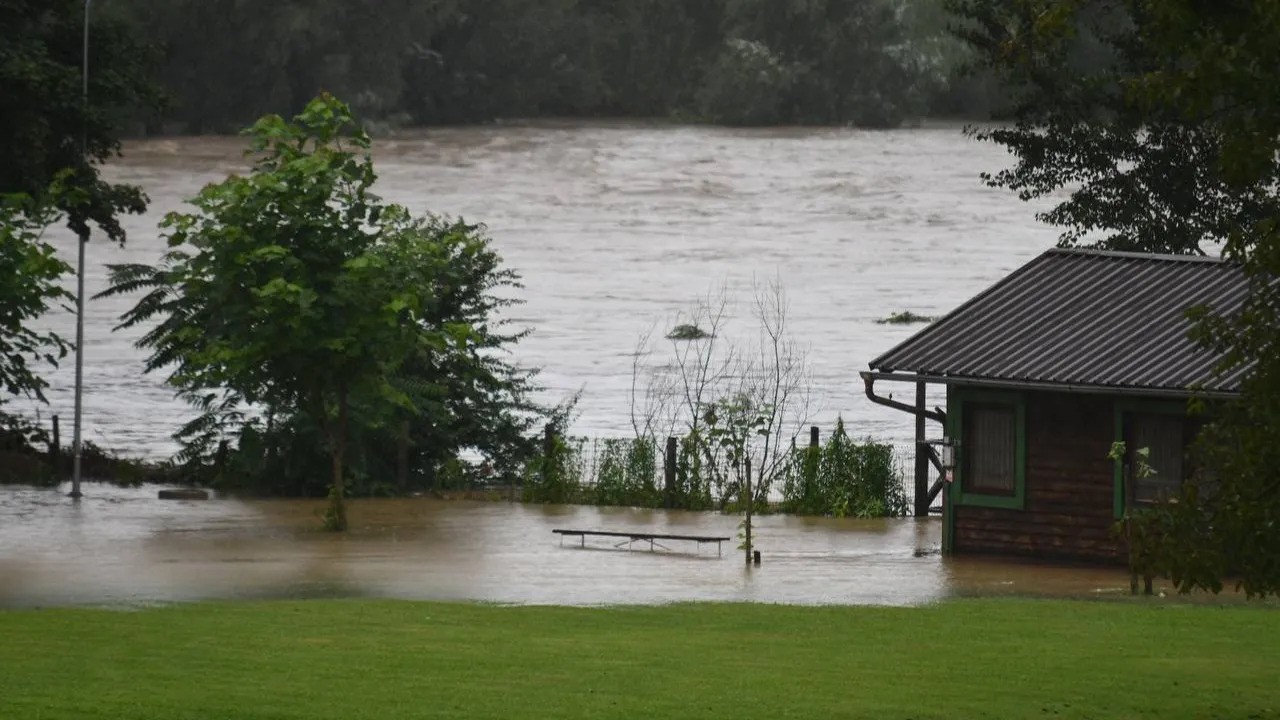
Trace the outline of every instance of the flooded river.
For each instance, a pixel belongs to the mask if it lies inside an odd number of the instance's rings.
[[[911,439],[910,417],[866,402],[857,375],[869,360],[918,329],[874,323],[897,310],[931,315],[945,312],[1054,243],[1055,232],[1034,222],[1035,207],[982,185],[977,173],[1006,165],[1002,149],[968,140],[956,126],[878,132],[847,129],[735,129],[625,124],[565,125],[543,124],[440,129],[378,142],[376,152],[381,194],[418,212],[435,211],[487,223],[497,249],[524,278],[523,304],[511,319],[536,331],[519,349],[518,360],[540,369],[550,402],[583,390],[575,433],[600,436],[627,435],[631,356],[638,336],[655,322],[662,331],[672,314],[723,281],[745,296],[752,280],[778,278],[789,291],[794,338],[810,348],[815,404],[813,420],[827,427],[841,414],[852,433],[898,443]],[[143,332],[111,333],[112,326],[134,298],[91,302],[88,309],[85,412],[86,438],[125,453],[162,458],[175,449],[169,435],[191,413],[162,386],[162,377],[142,375],[142,356],[131,344]],[[99,240],[89,246],[88,292],[103,290],[107,263],[155,262],[164,249],[155,226],[164,213],[176,210],[203,185],[245,168],[238,137],[132,141],[107,173],[112,179],[141,185],[153,199],[149,215],[126,219],[130,240],[123,250]],[[72,405],[73,367],[70,357],[52,378],[51,408],[68,428]],[[55,229],[48,236],[73,261],[76,240]],[[73,338],[74,319],[60,312],[45,321]],[[743,306],[735,330],[745,333]]]
[[[789,293],[793,338],[809,348],[815,406],[811,420],[828,428],[841,415],[852,434],[902,444],[912,437],[910,417],[866,402],[857,373],[869,360],[919,329],[874,322],[896,311],[944,313],[1054,243],[1055,232],[1034,222],[1035,207],[981,184],[977,173],[1006,165],[1002,149],[967,140],[955,126],[879,132],[841,129],[746,130],[635,124],[535,124],[432,130],[381,141],[375,147],[381,194],[418,212],[434,211],[485,223],[508,265],[523,274],[525,302],[509,318],[535,331],[518,349],[520,363],[541,369],[548,402],[582,391],[574,433],[598,436],[626,436],[633,352],[638,336],[653,325],[665,332],[674,313],[723,282],[741,298],[727,333],[750,334],[744,304],[753,280],[778,279]],[[1032,593],[1087,595],[1124,589],[1128,578],[1109,570],[1046,569],[1002,561],[940,558],[938,521],[866,521],[761,517],[757,533],[763,567],[747,571],[726,542],[726,556],[627,552],[595,540],[587,549],[560,547],[550,530],[562,527],[736,536],[737,518],[712,514],[411,500],[353,502],[353,532],[339,537],[317,532],[319,504],[303,501],[160,502],[152,489],[122,490],[93,486],[79,505],[52,491],[0,487],[0,607],[57,604],[140,604],[213,598],[370,596],[580,604],[720,600],[802,603],[918,603],[959,594]],[[146,328],[119,334],[110,330],[134,298],[90,301],[87,311],[85,437],[124,454],[161,458],[175,450],[169,434],[191,414],[154,375],[145,375],[134,342]],[[114,180],[142,185],[153,201],[148,215],[125,219],[130,242],[122,249],[97,239],[88,247],[88,292],[104,289],[107,263],[156,262],[165,249],[155,224],[207,184],[244,169],[243,142],[235,137],[132,141],[106,174]],[[51,376],[50,408],[14,407],[38,415],[61,414],[64,440],[69,436],[74,368],[70,358]],[[76,240],[56,227],[46,236],[73,262]],[[56,312],[44,324],[73,338],[74,317]]]
[[[939,557],[940,521],[799,518],[777,515],[758,518],[755,540],[765,562],[758,568],[746,569],[733,540],[724,544],[724,557],[717,557],[715,547],[668,541],[669,551],[650,552],[647,544],[618,548],[606,538],[560,543],[552,529],[568,528],[735,537],[739,518],[711,513],[412,499],[352,501],[352,532],[341,536],[318,531],[321,501],[219,499],[201,502],[157,500],[155,488],[121,489],[92,485],[81,503],[71,503],[61,491],[16,487],[0,488],[0,608],[61,605],[132,606],[207,599],[354,597],[456,599],[535,604],[642,604],[694,600],[733,600],[796,604],[917,604],[960,595],[1022,594],[1089,597],[1127,592],[1127,575],[1115,569],[1046,567],[996,559]]]

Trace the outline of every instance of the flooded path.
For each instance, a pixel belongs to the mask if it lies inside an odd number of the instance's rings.
[[[156,488],[121,489],[90,484],[84,500],[74,505],[59,491],[17,487],[0,488],[0,608],[64,605],[131,606],[212,599],[377,597],[382,598],[471,600],[527,604],[647,604],[683,601],[745,601],[794,604],[919,604],[961,595],[1013,594],[1083,596],[1127,593],[1127,574],[1115,569],[1047,567],[996,559],[945,559],[939,556],[940,520],[864,520],[763,516],[756,525],[756,542],[764,557],[763,566],[748,571],[730,541],[719,559],[712,545],[697,553],[687,544],[673,543],[674,553],[616,549],[604,538],[589,539],[585,550],[568,540],[562,547],[552,528],[570,528],[736,536],[738,517],[712,513],[411,499],[351,501],[352,532],[340,536],[317,531],[322,501],[219,499],[201,502],[156,500]]]

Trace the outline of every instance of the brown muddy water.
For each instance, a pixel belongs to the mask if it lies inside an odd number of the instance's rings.
[[[851,435],[896,443],[912,442],[911,416],[867,402],[856,372],[920,327],[876,323],[894,311],[943,314],[1055,243],[1057,232],[1034,218],[1049,202],[1021,203],[1011,193],[986,187],[977,175],[1005,167],[1011,161],[1003,148],[966,139],[958,125],[876,131],[830,128],[740,129],[623,123],[568,123],[430,129],[376,141],[377,192],[417,213],[430,211],[484,222],[507,265],[523,275],[522,305],[509,310],[510,321],[533,331],[513,356],[524,367],[541,368],[542,399],[551,404],[581,391],[573,434],[596,437],[631,436],[630,395],[636,339],[652,327],[660,338],[680,310],[723,283],[732,299],[724,337],[747,343],[757,336],[748,310],[752,282],[777,279],[789,292],[791,339],[808,350],[813,405],[807,419],[829,431],[840,416]],[[164,373],[142,373],[146,354],[132,346],[150,327],[113,332],[119,316],[137,302],[137,295],[90,300],[86,312],[84,424],[87,439],[130,456],[164,458],[177,449],[170,434],[195,414],[164,385]],[[202,137],[132,141],[105,171],[110,180],[140,185],[152,199],[148,214],[122,218],[130,239],[122,249],[96,237],[87,247],[87,286],[90,297],[105,288],[108,263],[155,263],[167,249],[156,225],[167,212],[191,209],[184,203],[204,185],[245,169],[244,138]],[[68,429],[73,405],[74,367],[70,359],[49,373],[48,408],[15,401],[12,409],[47,420],[55,412]],[[78,240],[59,226],[45,236],[74,264]],[[58,310],[44,318],[43,327],[74,337],[74,316]]]
[[[360,500],[351,503],[352,531],[342,536],[317,531],[322,501],[217,499],[206,501],[160,501],[154,487],[127,489],[90,485],[83,501],[71,502],[64,491],[18,487],[0,488],[0,607],[83,605],[125,607],[198,600],[367,597],[577,605],[666,603],[680,601],[744,601],[793,604],[921,604],[956,596],[1015,594],[1084,597],[1127,593],[1127,574],[1111,568],[1047,567],[1001,559],[941,558],[939,520],[858,520],[771,515],[757,519],[756,542],[765,560],[759,568],[746,569],[733,541],[725,543],[723,558],[710,546],[698,551],[687,543],[668,543],[673,552],[618,549],[604,537],[588,541],[584,550],[573,539],[561,545],[553,527],[736,537],[739,518],[714,513],[414,499]]]

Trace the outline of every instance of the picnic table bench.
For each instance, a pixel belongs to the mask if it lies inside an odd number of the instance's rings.
[[[614,547],[626,545],[631,549],[631,544],[637,541],[648,541],[650,545],[650,551],[654,550],[655,546],[666,550],[670,549],[655,541],[662,540],[685,541],[697,543],[698,549],[705,543],[717,543],[717,555],[722,557],[722,548],[721,543],[733,539],[729,537],[651,533],[629,531],[625,532],[569,529],[553,529],[553,533],[560,535],[562,546],[564,537],[569,536],[579,536],[584,548],[586,535],[619,538],[625,538]]]

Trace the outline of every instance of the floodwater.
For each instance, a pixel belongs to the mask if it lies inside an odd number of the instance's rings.
[[[1053,244],[1056,233],[1033,219],[1045,207],[984,186],[977,175],[1009,163],[1001,148],[968,140],[957,126],[878,131],[821,128],[752,130],[659,125],[542,123],[428,130],[377,142],[378,192],[416,212],[432,211],[486,223],[496,248],[524,278],[523,301],[508,318],[534,331],[516,352],[521,365],[540,368],[549,403],[582,391],[573,433],[594,436],[628,435],[633,353],[639,336],[653,326],[661,337],[679,311],[722,284],[737,299],[724,335],[740,339],[755,335],[746,310],[752,283],[777,279],[789,294],[791,337],[808,350],[814,403],[809,421],[827,428],[842,415],[851,434],[901,444],[912,438],[911,417],[867,402],[857,373],[873,358],[919,329],[874,322],[898,310],[934,315],[948,311]],[[939,522],[762,517],[756,531],[764,565],[747,571],[726,542],[725,557],[673,543],[672,552],[627,551],[595,539],[585,548],[561,547],[551,530],[558,527],[736,536],[737,518],[715,514],[403,499],[352,503],[353,531],[340,537],[317,532],[319,502],[283,500],[158,501],[153,488],[124,490],[92,485],[78,504],[56,491],[0,487],[0,607],[69,604],[134,605],[215,598],[376,596],[570,604],[729,600],[793,603],[920,603],[956,595],[1006,593],[1089,595],[1124,591],[1128,578],[1114,570],[1046,568],[1006,561],[939,557]],[[86,312],[85,438],[125,454],[161,459],[175,450],[170,433],[191,415],[156,376],[142,373],[144,355],[132,345],[147,330],[111,331],[134,297],[91,301]],[[172,138],[128,143],[106,176],[142,186],[153,200],[148,215],[124,219],[130,242],[122,249],[95,238],[88,246],[87,294],[105,289],[107,263],[155,263],[166,249],[155,224],[205,185],[246,168],[239,138]],[[72,413],[73,363],[70,357],[50,377],[49,408],[10,406],[40,417],[59,414],[66,442]],[[74,318],[62,311],[43,318],[45,326],[73,338]],[[76,240],[54,227],[46,236],[74,264]]]
[[[748,570],[731,540],[719,558],[714,547],[667,541],[668,550],[649,551],[647,543],[619,548],[608,538],[588,539],[585,550],[572,538],[562,545],[551,529],[564,528],[736,537],[738,518],[712,513],[414,499],[352,501],[352,531],[341,536],[318,531],[322,501],[217,499],[206,501],[160,501],[154,488],[123,489],[89,484],[85,498],[74,504],[62,491],[17,487],[0,488],[0,607],[71,605],[130,607],[195,600],[340,597],[467,600],[528,604],[647,604],[697,600],[813,604],[920,604],[956,596],[1014,594],[1086,597],[1127,593],[1127,574],[1112,568],[1048,567],[1000,559],[940,557],[939,521],[802,518],[778,515],[758,517],[755,540],[764,564]]]
[[[518,348],[517,361],[541,369],[548,402],[583,391],[574,433],[596,436],[628,435],[632,356],[639,335],[656,323],[659,336],[670,327],[672,315],[723,282],[741,300],[726,335],[753,337],[747,317],[751,283],[777,278],[789,293],[792,338],[809,349],[814,404],[810,420],[829,429],[839,414],[852,434],[902,444],[912,437],[911,417],[867,402],[857,375],[869,361],[919,328],[876,324],[875,320],[904,309],[931,316],[947,311],[1055,243],[1055,232],[1033,219],[1046,205],[1021,203],[1009,192],[984,187],[977,175],[1009,164],[1003,149],[964,138],[959,125],[882,131],[820,128],[751,130],[635,124],[543,124],[432,129],[376,143],[379,193],[418,212],[434,211],[485,223],[506,263],[524,276],[523,304],[509,318],[535,332]],[[131,345],[146,329],[116,334],[110,330],[134,297],[91,301],[87,310],[85,437],[126,454],[163,458],[175,450],[170,433],[191,414],[154,375],[143,375],[143,355]],[[208,183],[244,169],[243,139],[214,137],[131,141],[106,175],[144,188],[153,201],[147,216],[126,218],[130,241],[123,250],[97,239],[88,248],[88,294],[104,289],[107,263],[155,262],[165,249],[155,224]],[[72,410],[73,362],[69,356],[51,378],[50,407],[29,412],[61,415],[65,438]],[[56,227],[47,236],[73,264],[76,240]],[[74,338],[74,317],[60,311],[44,319],[46,325]]]

